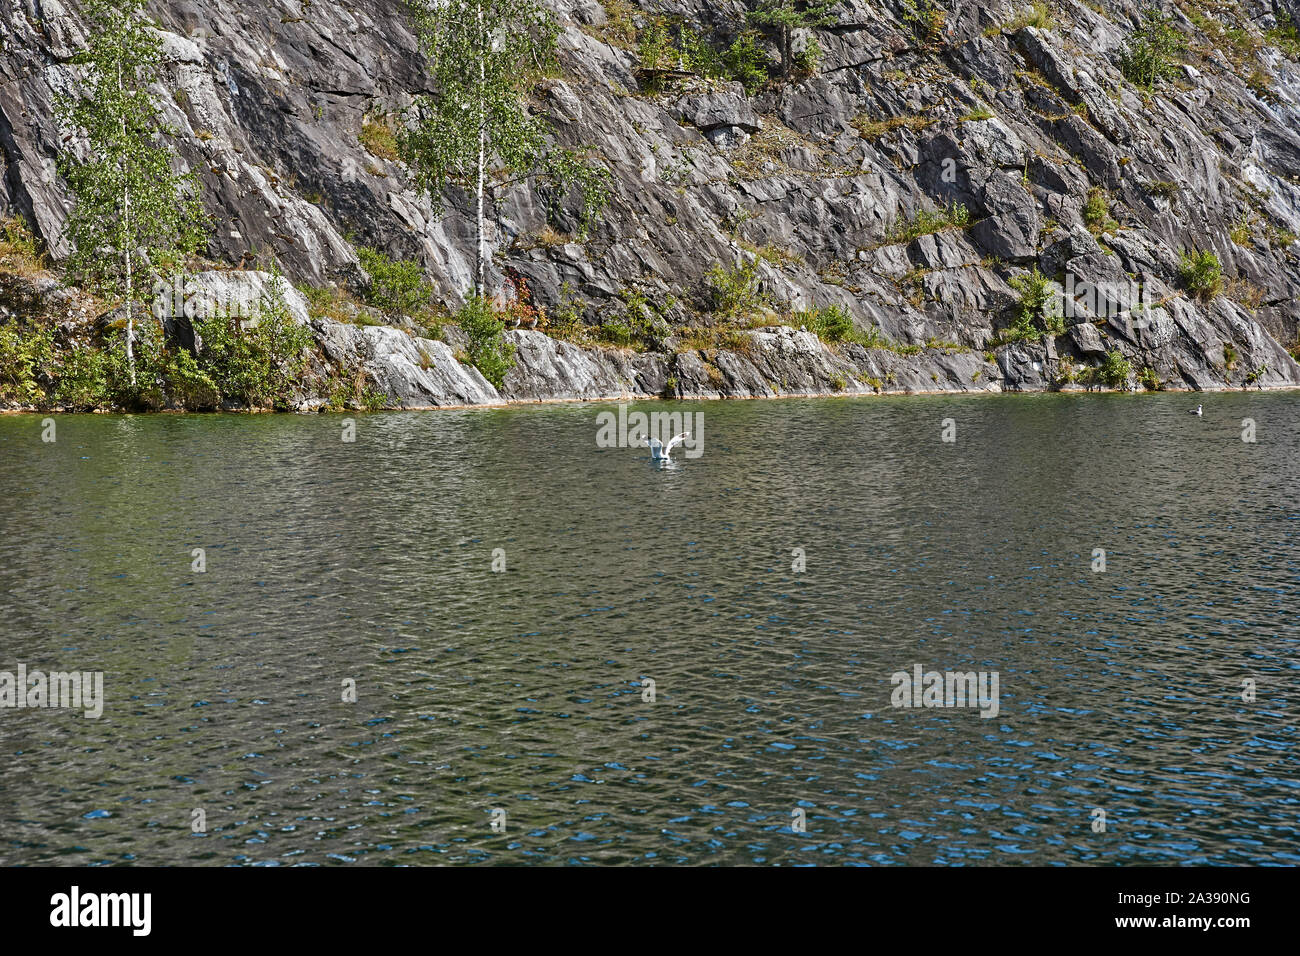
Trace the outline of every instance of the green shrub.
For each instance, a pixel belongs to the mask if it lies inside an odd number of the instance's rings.
[[[1149,391],[1158,391],[1161,387],[1160,379],[1154,369],[1149,366],[1145,366],[1139,374],[1139,382],[1143,388]]]
[[[196,370],[208,378],[218,395],[217,401],[237,402],[251,408],[286,408],[291,402],[295,385],[306,368],[313,339],[310,329],[295,322],[284,298],[278,274],[259,307],[255,325],[245,330],[237,318],[218,316],[194,320],[194,328],[201,346]],[[203,395],[203,382],[187,366],[185,358],[179,358],[167,369],[176,379],[177,389],[197,399]]]
[[[635,336],[631,327],[625,322],[618,318],[606,318],[599,327],[599,335],[602,340],[614,345],[622,347],[629,347],[633,344]]]
[[[849,340],[853,337],[855,329],[852,317],[846,309],[837,305],[829,305],[816,310],[809,314],[806,324],[824,342],[837,342]]]
[[[1126,390],[1128,378],[1132,371],[1131,364],[1122,355],[1118,349],[1111,349],[1107,354],[1101,365],[1094,370],[1096,379],[1109,388]]]
[[[906,243],[924,235],[930,234],[953,228],[965,229],[971,220],[966,205],[955,202],[934,212],[921,209],[912,219],[902,219],[895,222],[888,235],[889,241],[895,243]]]
[[[1143,11],[1143,22],[1125,41],[1121,54],[1121,71],[1134,85],[1150,90],[1157,80],[1176,76],[1181,64],[1179,58],[1185,53],[1187,45],[1186,37],[1172,25],[1172,20],[1153,7]]]
[[[705,275],[711,298],[712,311],[718,317],[731,321],[749,318],[767,303],[767,296],[761,291],[755,263],[745,262],[733,269],[725,269],[720,265],[716,265]]]
[[[1095,234],[1103,234],[1118,228],[1118,224],[1110,215],[1110,202],[1109,197],[1105,190],[1100,187],[1092,187],[1089,191],[1082,212],[1082,217],[1087,228]]]
[[[0,222],[0,267],[23,274],[28,274],[41,268],[43,264],[39,243],[22,218],[15,216]]]
[[[1278,14],[1276,27],[1265,32],[1265,39],[1276,46],[1285,54],[1293,59],[1300,58],[1300,35],[1289,13],[1282,9]]]
[[[57,379],[54,396],[56,403],[70,409],[82,411],[110,406],[110,375],[112,371],[108,355],[104,350],[90,345],[71,347],[59,356]]]
[[[902,20],[911,26],[918,39],[927,42],[936,42],[942,37],[946,23],[946,13],[937,0],[902,0],[903,6]]]
[[[481,296],[471,296],[456,314],[455,319],[457,325],[465,332],[469,339],[467,351],[471,364],[496,388],[501,388],[507,373],[514,364],[515,346],[504,341],[504,324],[497,315],[490,301]]]
[[[431,301],[432,288],[425,278],[423,268],[418,262],[405,260],[393,260],[381,251],[366,246],[356,249],[361,264],[371,278],[363,296],[364,301],[391,316],[416,315],[427,309]]]
[[[33,319],[23,323],[14,320],[0,321],[0,400],[29,405],[39,404],[44,398],[49,381],[54,351],[54,331],[52,326]]]
[[[755,93],[769,78],[769,58],[757,42],[758,34],[753,31],[747,31],[739,36],[720,56],[721,70],[724,78],[741,83],[749,95]],[[816,58],[812,67],[809,72],[815,69]]]
[[[571,284],[565,279],[560,286],[560,302],[548,315],[547,331],[552,337],[564,339],[575,338],[583,328],[583,303],[576,296]]]
[[[168,341],[160,322],[149,320],[137,325],[134,345],[136,372],[134,385],[126,357],[124,329],[110,328],[99,343],[74,343],[55,353],[53,329],[31,324],[21,330],[10,324],[0,324],[0,397],[42,407],[57,405],[77,410],[104,408],[156,409],[180,407],[197,410],[216,408],[224,402],[236,402],[251,408],[286,408],[292,403],[299,382],[308,365],[313,338],[309,328],[295,323],[287,305],[278,277],[260,304],[255,326],[244,329],[236,318],[198,317],[192,321],[199,348],[197,355]]]
[[[822,57],[823,51],[815,36],[810,35],[803,50],[793,54],[793,74],[800,76],[810,76],[816,73]]]
[[[679,32],[677,47],[678,59],[683,69],[708,77],[720,77],[723,72],[718,51],[702,34],[689,27],[682,27]]]
[[[647,70],[670,69],[679,65],[682,69],[710,78],[741,82],[747,93],[752,94],[769,79],[771,61],[759,43],[757,31],[744,31],[723,50],[714,46],[705,35],[689,26],[680,27],[675,45],[671,42],[667,27],[662,19],[654,17],[638,36],[638,59],[642,68]],[[651,91],[657,90],[652,82]]]
[[[1208,250],[1199,250],[1189,254],[1185,253],[1181,254],[1178,275],[1180,279],[1193,294],[1202,299],[1211,299],[1219,294],[1223,285],[1221,264],[1216,254]]]
[[[640,66],[644,69],[651,70],[667,68],[672,65],[672,45],[664,24],[659,18],[653,18],[637,36],[637,55]]]
[[[1018,293],[1018,310],[1016,320],[1009,330],[1010,338],[1038,340],[1043,334],[1061,335],[1065,332],[1063,315],[1057,310],[1048,306],[1056,302],[1055,292],[1049,279],[1035,265],[1029,273],[1011,278],[1008,284]]]

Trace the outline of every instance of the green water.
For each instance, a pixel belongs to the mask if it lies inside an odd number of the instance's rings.
[[[1298,863],[1295,701],[1300,395],[1235,393],[1218,395],[930,397],[634,405],[705,416],[702,454],[656,466],[645,449],[596,447],[598,404],[356,416],[356,442],[342,442],[343,416],[57,416],[56,442],[42,442],[41,416],[0,416],[0,669],[102,671],[106,700],[101,718],[53,709],[0,709],[0,863],[333,864],[473,863],[930,864]],[[891,674],[922,668],[999,674],[998,710],[893,707]],[[1242,419],[1256,421],[1257,442],[1242,442]],[[205,549],[206,572],[192,571],[194,548]],[[944,419],[953,419],[956,442],[940,441]]]

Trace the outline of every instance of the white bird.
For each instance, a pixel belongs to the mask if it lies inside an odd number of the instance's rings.
[[[1202,405],[1198,405],[1195,410],[1189,411],[1189,414],[1193,414],[1199,416],[1203,416],[1203,412]]]
[[[669,461],[672,449],[689,437],[689,433],[685,432],[673,437],[665,446],[658,438],[651,437],[644,439],[644,444],[650,448],[653,459],[661,461]]]

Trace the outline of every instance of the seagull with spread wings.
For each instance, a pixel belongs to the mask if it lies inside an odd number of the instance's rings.
[[[672,450],[690,436],[687,431],[675,436],[666,444],[662,443],[659,438],[649,437],[644,439],[644,444],[651,449],[652,458],[659,461],[669,461]]]

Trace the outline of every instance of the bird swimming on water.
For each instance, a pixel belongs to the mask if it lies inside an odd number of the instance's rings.
[[[1189,411],[1189,414],[1193,414],[1197,416],[1203,416],[1203,412],[1202,405],[1198,404],[1198,406],[1193,410]]]
[[[657,438],[651,437],[644,439],[644,444],[651,449],[652,459],[660,461],[669,461],[672,449],[689,437],[689,432],[683,432],[670,440],[666,445]]]

